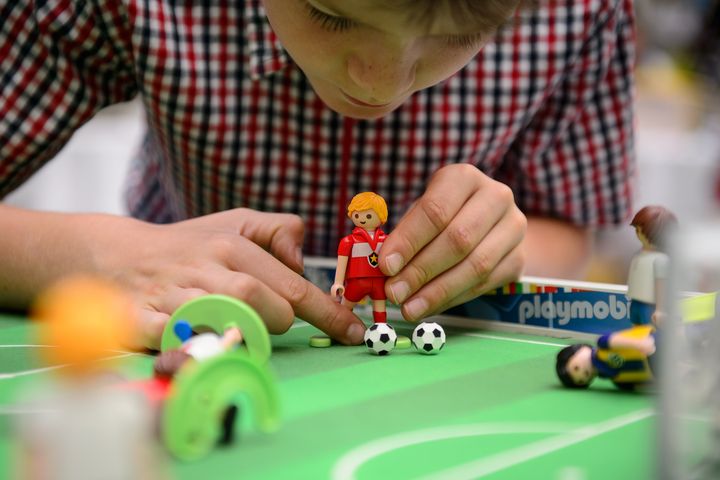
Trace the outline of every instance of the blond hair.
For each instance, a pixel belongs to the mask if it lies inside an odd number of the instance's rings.
[[[352,217],[352,212],[372,209],[376,212],[382,224],[386,222],[388,215],[388,210],[385,200],[379,195],[373,192],[363,192],[354,196],[349,205],[347,213],[348,217]]]

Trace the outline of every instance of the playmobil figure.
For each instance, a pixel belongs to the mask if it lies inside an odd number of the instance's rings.
[[[154,429],[157,436],[161,438],[162,418],[163,406],[171,394],[173,382],[179,370],[189,362],[196,361],[202,361],[212,357],[206,356],[196,357],[182,349],[172,349],[161,353],[157,356],[153,365],[153,377],[149,379],[127,381],[116,385],[116,390],[137,391],[143,394],[154,412]],[[235,430],[234,426],[238,411],[237,405],[229,405],[225,410],[220,420],[221,424],[219,443],[224,446],[233,443]]]
[[[637,386],[651,383],[654,377],[653,373],[654,355],[656,351],[656,333],[653,325],[642,325],[601,336],[598,340],[596,349],[587,344],[575,344],[564,348],[557,354],[556,372],[562,384],[570,388],[587,388],[597,376],[609,379],[619,388],[630,391]]]
[[[380,196],[372,192],[363,192],[354,196],[348,207],[347,214],[355,226],[351,234],[341,240],[338,247],[338,260],[334,283],[331,288],[331,293],[334,297],[342,296],[344,305],[351,309],[364,298],[369,296],[373,303],[373,319],[375,323],[386,323],[386,313],[385,276],[378,266],[379,253],[386,236],[379,227],[387,221],[388,211],[385,200]]]
[[[181,320],[174,324],[174,332],[183,343],[180,349],[199,361],[207,359],[236,348],[243,340],[242,334],[239,328],[233,326],[227,328],[221,336],[214,332],[206,332],[193,335],[192,328],[188,322]]]
[[[637,213],[630,224],[635,228],[637,236],[642,244],[642,250],[632,259],[627,280],[628,288],[627,294],[630,300],[630,321],[637,326],[652,323],[658,326],[664,315],[663,310],[663,296],[669,265],[669,258],[665,251],[665,241],[669,231],[677,226],[677,219],[671,212],[660,206],[646,206]]]

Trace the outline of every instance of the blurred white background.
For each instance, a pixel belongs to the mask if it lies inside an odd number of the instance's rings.
[[[17,190],[8,196],[5,201],[10,204],[35,209],[57,211],[103,212],[121,214],[126,213],[122,196],[125,177],[131,160],[140,143],[144,128],[144,117],[139,100],[112,106],[102,111],[75,133],[71,140],[59,154]]]

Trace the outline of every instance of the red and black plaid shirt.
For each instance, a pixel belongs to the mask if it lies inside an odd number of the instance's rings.
[[[344,210],[353,194],[368,190],[380,193],[391,207],[390,227],[422,192],[429,175],[445,164],[467,162],[511,186],[524,213],[563,218],[580,225],[607,225],[623,221],[629,213],[633,171],[633,82],[634,34],[632,0],[550,0],[536,12],[523,13],[517,25],[503,30],[469,65],[444,82],[413,95],[403,106],[382,119],[370,121],[348,119],[330,110],[319,99],[298,67],[291,61],[270,28],[259,0],[198,2],[166,0],[6,0],[0,7],[0,196],[5,196],[57,153],[74,131],[104,106],[140,96],[147,112],[148,132],[130,177],[128,195],[130,213],[152,222],[169,222],[240,206],[267,211],[295,212],[307,222],[307,253],[334,255],[338,240],[351,229]]]

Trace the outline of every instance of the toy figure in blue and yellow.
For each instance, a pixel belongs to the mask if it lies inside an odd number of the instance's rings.
[[[656,349],[656,331],[653,325],[643,325],[603,335],[598,339],[596,349],[588,344],[576,344],[564,348],[557,354],[556,372],[562,384],[570,388],[587,388],[596,377],[610,379],[619,389],[632,390],[636,387],[652,383],[655,377]]]
[[[657,206],[647,206],[637,212],[631,223],[636,230],[636,234],[642,245],[642,250],[632,258],[627,280],[628,288],[627,296],[630,300],[630,320],[635,325],[653,324],[659,326],[665,315],[662,309],[664,302],[663,296],[669,269],[669,258],[665,250],[667,237],[671,230],[677,226],[677,219],[672,213],[663,207]]]
[[[386,310],[385,277],[378,265],[379,254],[387,235],[378,227],[386,223],[388,215],[387,203],[381,196],[372,192],[363,192],[354,196],[347,209],[347,214],[355,226],[351,234],[341,240],[338,247],[338,257],[336,273],[331,292],[332,297],[342,296],[344,305],[352,310],[355,305],[366,297],[372,299],[374,323],[385,323],[387,318]]]

